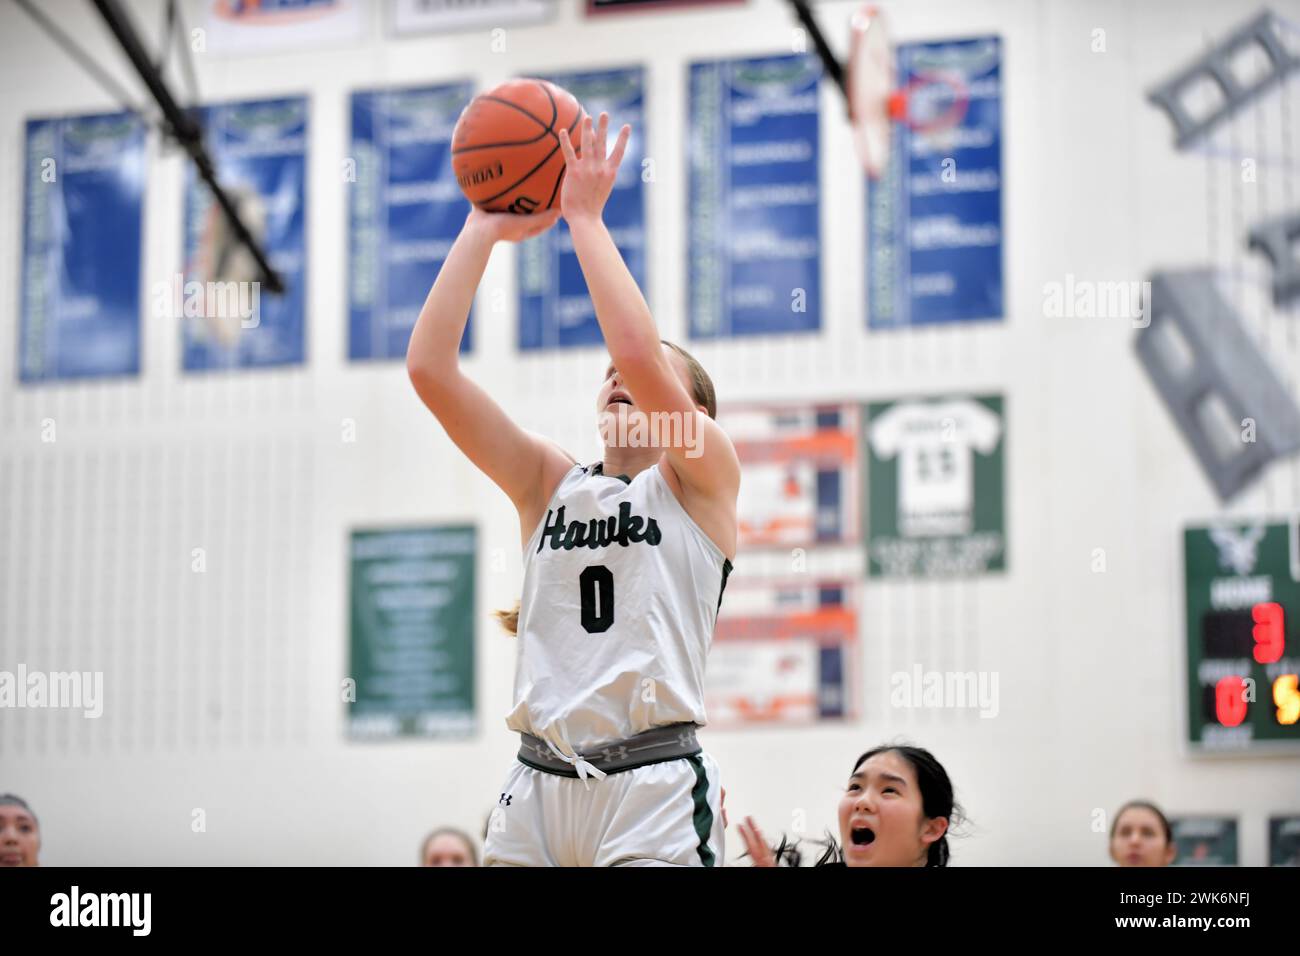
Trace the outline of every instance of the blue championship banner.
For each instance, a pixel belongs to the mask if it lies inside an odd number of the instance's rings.
[[[451,167],[450,144],[455,123],[472,96],[472,85],[468,82],[427,88],[357,92],[351,96],[351,147],[344,173],[349,188],[349,359],[403,359],[422,305],[469,211],[469,204],[458,187]],[[462,354],[471,347],[471,327],[468,323],[461,344]]]
[[[30,120],[26,125],[24,176],[25,192],[18,373],[21,383],[139,374],[140,362],[141,209],[146,162],[146,132],[144,126],[127,113]]]
[[[907,44],[897,47],[898,87],[908,92],[908,121],[893,124],[888,168],[880,181],[867,184],[867,298],[869,327],[880,328],[1003,318],[1000,39],[989,37],[961,41]],[[944,124],[945,113],[956,108],[961,118],[952,126]]]
[[[822,70],[815,55],[790,55],[765,58],[692,63],[689,75],[690,98],[688,248],[690,336],[700,338],[813,331],[820,329],[819,167],[818,84]]]
[[[609,144],[611,148],[623,123],[630,124],[633,129],[617,178],[604,211],[604,221],[630,271],[643,292],[646,288],[646,238],[643,182],[654,174],[645,163],[644,70],[639,67],[592,72],[542,76],[568,90],[594,119],[603,111],[610,115]],[[521,244],[518,257],[519,317],[518,339],[520,350],[602,345],[603,338],[566,222],[562,218],[553,229]]]
[[[208,287],[207,306],[197,317],[187,308],[183,328],[183,368],[188,371],[278,366],[303,363],[305,348],[305,187],[308,104],[304,97],[224,104],[200,108],[197,113],[218,177],[252,230],[263,235],[263,248],[285,285],[285,293],[273,296],[257,280],[238,282],[238,321],[223,309],[220,317],[213,315],[214,287],[229,286],[204,239],[221,228],[221,210],[191,166],[187,166],[185,222],[185,283],[187,307],[195,288]]]

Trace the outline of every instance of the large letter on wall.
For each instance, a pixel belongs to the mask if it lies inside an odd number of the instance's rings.
[[[1151,324],[1140,332],[1136,342],[1139,358],[1221,499],[1227,500],[1251,482],[1269,462],[1300,448],[1300,412],[1267,361],[1254,346],[1236,313],[1220,295],[1208,270],[1153,274],[1150,283],[1150,301],[1143,304]]]

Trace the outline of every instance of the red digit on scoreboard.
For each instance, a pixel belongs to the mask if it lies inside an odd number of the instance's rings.
[[[1253,636],[1256,645],[1254,649],[1254,658],[1258,663],[1265,664],[1278,661],[1283,654],[1285,645],[1284,613],[1281,605],[1276,603],[1263,603],[1253,606],[1252,615],[1254,621]]]
[[[1247,707],[1244,693],[1245,685],[1243,679],[1238,676],[1229,676],[1221,679],[1216,683],[1215,706],[1217,719],[1223,726],[1232,727],[1240,725],[1246,717]]]

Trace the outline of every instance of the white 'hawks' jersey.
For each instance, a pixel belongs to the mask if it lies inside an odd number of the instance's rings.
[[[656,464],[631,479],[604,475],[600,464],[573,467],[560,482],[525,550],[523,584],[518,624],[519,654],[509,728],[545,739],[568,755],[594,745],[624,739],[657,726],[682,722],[705,723],[704,686],[705,662],[731,563],[681,506]]]

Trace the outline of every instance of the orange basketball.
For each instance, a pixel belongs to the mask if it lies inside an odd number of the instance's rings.
[[[570,93],[550,82],[536,79],[511,80],[475,97],[462,113],[452,134],[452,167],[461,190],[473,204],[488,211],[527,214],[546,211],[557,205],[566,166],[558,135],[577,132],[585,112]]]

